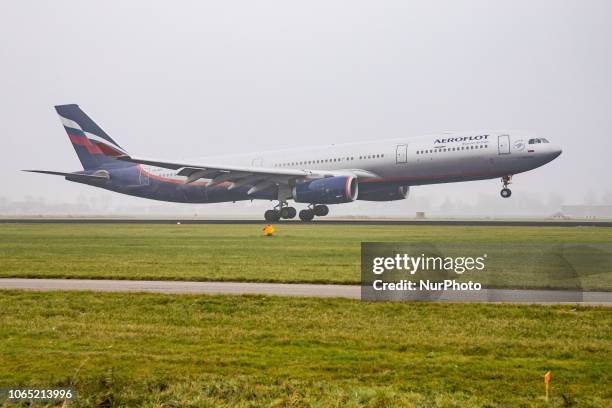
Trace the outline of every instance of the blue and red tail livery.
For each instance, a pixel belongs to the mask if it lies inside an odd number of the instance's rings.
[[[127,164],[114,158],[127,155],[127,152],[105,132],[84,112],[75,104],[59,105],[55,108],[66,131],[85,170],[90,170],[103,168],[109,165],[123,167]]]

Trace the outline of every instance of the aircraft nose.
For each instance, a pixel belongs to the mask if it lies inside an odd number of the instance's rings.
[[[545,156],[547,161],[551,161],[555,159],[559,156],[560,156],[562,152],[562,148],[561,147],[557,145],[553,145],[545,151],[544,156]]]

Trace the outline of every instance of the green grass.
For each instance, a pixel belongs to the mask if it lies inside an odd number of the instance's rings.
[[[392,226],[278,225],[275,237],[262,237],[260,225],[136,225],[116,224],[95,225],[45,224],[31,225],[0,224],[0,277],[26,277],[202,280],[340,283],[358,283],[360,279],[360,242],[365,241],[392,241],[431,244],[450,243],[499,244],[512,248],[518,246],[534,249],[544,246],[583,245],[591,243],[612,246],[612,229],[592,227],[482,227],[436,226]],[[514,287],[556,286],[533,274],[545,270],[544,265],[526,268],[523,257],[517,256],[498,273],[504,278],[502,283],[489,278],[499,286]],[[610,270],[612,252],[607,252],[603,266],[608,270],[592,273],[587,264],[581,282],[581,288],[612,290],[612,274]],[[566,262],[565,257],[555,255],[555,262],[546,262],[549,274],[554,274],[560,260]],[[571,279],[562,284],[571,286]]]
[[[612,314],[609,308],[570,306],[526,306],[428,303],[368,303],[350,300],[265,297],[257,296],[206,296],[61,292],[39,293],[0,290],[0,387],[73,386],[79,398],[74,406],[205,406],[346,407],[357,406],[380,407],[410,406],[427,407],[541,407],[548,406],[609,407],[612,403]],[[552,401],[547,405],[543,399],[543,373],[550,368],[552,375]]]

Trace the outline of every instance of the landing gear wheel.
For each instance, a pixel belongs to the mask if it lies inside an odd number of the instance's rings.
[[[502,176],[501,180],[503,187],[500,193],[501,197],[505,198],[509,198],[510,197],[512,193],[510,189],[509,190],[508,185],[512,183],[512,175]]]
[[[313,210],[308,209],[304,209],[299,212],[299,218],[303,221],[312,221],[315,215]]]
[[[280,211],[276,210],[268,210],[264,213],[264,217],[266,221],[271,222],[275,222],[280,220],[281,216],[281,215]]]
[[[295,217],[297,213],[296,209],[292,207],[282,207],[280,211],[280,217],[284,219],[290,219]]]
[[[329,208],[325,205],[315,205],[313,209],[315,215],[318,216],[326,216],[329,212]]]

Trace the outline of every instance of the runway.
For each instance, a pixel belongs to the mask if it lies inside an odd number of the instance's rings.
[[[259,295],[326,298],[333,297],[356,299],[361,299],[361,285],[295,284],[234,282],[153,281],[113,280],[59,279],[36,279],[0,278],[0,289],[40,291],[58,291],[67,290],[109,292],[135,292],[177,294],[216,294],[239,295],[255,294]],[[578,303],[588,305],[612,306],[612,292],[587,292],[552,290],[485,289],[477,292],[461,291],[446,291],[429,297],[417,296],[410,300],[433,300],[447,302],[468,302],[560,304],[574,304]]]
[[[372,219],[349,220],[341,219],[325,219],[319,218],[311,222],[304,222],[297,220],[281,220],[273,224],[321,226],[337,225],[356,226],[362,225],[389,226],[486,226],[538,227],[612,227],[612,221],[562,220],[458,220],[396,220],[384,219],[380,220]],[[155,218],[149,219],[123,218],[0,218],[0,223],[15,224],[179,224],[246,224],[257,225],[266,224],[265,220],[251,219],[187,219],[173,218],[159,219]]]

